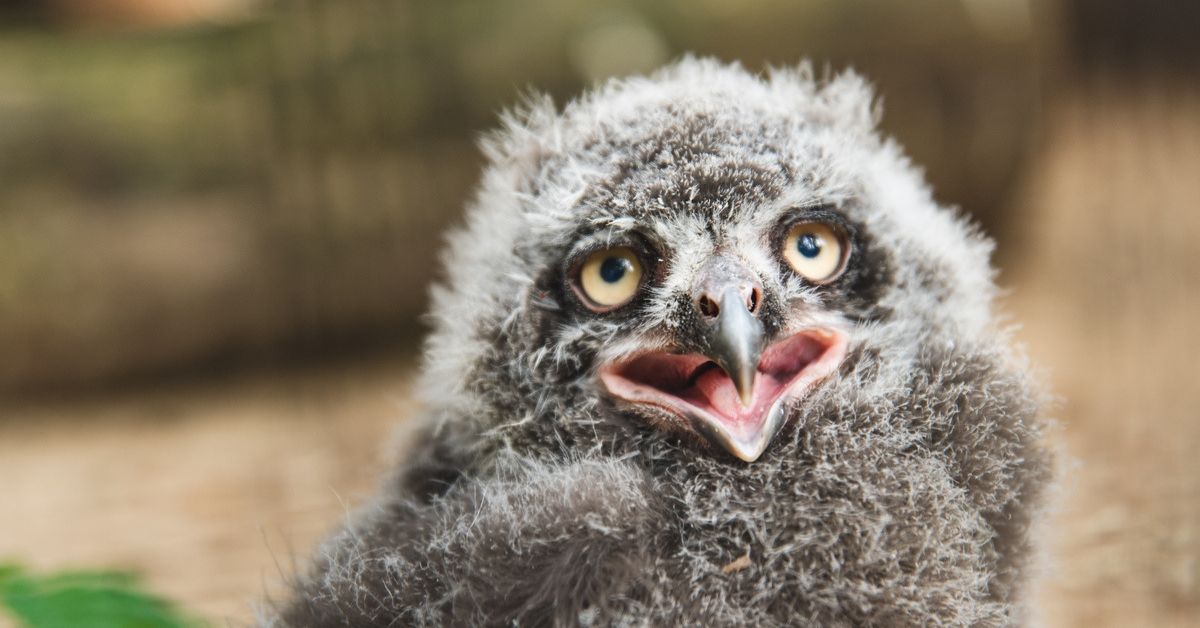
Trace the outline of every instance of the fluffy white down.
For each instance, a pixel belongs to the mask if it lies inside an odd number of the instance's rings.
[[[652,76],[610,81],[559,111],[545,97],[533,97],[483,144],[490,163],[462,224],[447,239],[444,278],[433,290],[432,322],[419,389],[429,410],[418,445],[376,499],[325,545],[289,603],[263,622],[273,626],[516,625],[1010,625],[1022,623],[1035,523],[1050,470],[1035,387],[991,311],[995,290],[988,262],[991,243],[951,209],[941,206],[897,145],[878,136],[871,91],[850,72],[818,81],[808,66],[755,76],[736,65],[686,58]],[[685,339],[696,272],[719,249],[733,252],[763,282],[764,310],[781,336],[808,325],[842,327],[851,347],[839,370],[805,396],[788,401],[786,424],[756,463],[742,464],[616,409],[596,384],[593,370],[606,360]],[[647,292],[621,316],[593,316],[566,302],[566,260],[635,228],[651,235],[664,262]],[[834,211],[857,231],[852,267],[828,286],[812,286],[781,266],[769,233],[812,208]]]

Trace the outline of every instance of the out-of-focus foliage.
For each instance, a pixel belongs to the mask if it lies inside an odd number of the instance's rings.
[[[1029,3],[949,0],[747,1],[627,0],[602,4],[555,0],[296,0],[232,22],[152,31],[82,31],[9,27],[0,36],[0,347],[0,392],[86,383],[232,359],[267,359],[414,339],[443,229],[458,215],[479,172],[474,140],[531,86],[547,91],[561,101],[603,77],[651,69],[687,51],[739,61],[752,68],[813,58],[820,68],[855,67],[876,82],[886,102],[885,125],[927,169],[942,201],[961,205],[995,231],[1003,232],[1002,208],[1030,141],[1036,108],[1035,19]]]
[[[200,623],[185,616],[169,602],[144,591],[135,577],[126,573],[102,571],[73,571],[42,575],[33,575],[14,565],[0,564],[0,615],[7,614],[17,620],[22,628],[61,628],[76,627],[99,628],[174,628],[199,627]]]

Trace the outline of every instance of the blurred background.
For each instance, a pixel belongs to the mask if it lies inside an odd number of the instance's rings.
[[[98,566],[139,572],[154,589],[215,624],[249,622],[254,601],[274,590],[324,533],[365,497],[403,438],[392,434],[415,409],[410,395],[428,283],[436,275],[440,233],[455,222],[479,172],[476,138],[531,87],[563,100],[605,77],[649,70],[689,51],[762,68],[812,58],[819,68],[855,68],[874,81],[884,101],[884,126],[926,170],[940,200],[974,216],[997,240],[1002,304],[1058,401],[1050,408],[1067,461],[1046,542],[1050,552],[1036,598],[1046,625],[1200,625],[1200,380],[1195,367],[1200,331],[1200,5],[1169,0],[850,0],[666,0],[593,3],[558,0],[10,0],[0,5],[0,479],[0,558],[40,569]]]

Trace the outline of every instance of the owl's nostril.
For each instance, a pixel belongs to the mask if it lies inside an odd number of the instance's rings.
[[[761,306],[762,296],[761,289],[755,285],[751,289],[746,299],[746,304],[748,311],[752,314],[757,315]]]
[[[762,290],[756,286],[747,286],[737,291],[742,295],[742,302],[750,314],[757,316],[761,308],[762,298]],[[700,314],[706,318],[717,318],[721,312],[720,301],[712,297],[707,292],[697,298],[696,304]]]
[[[692,304],[698,317],[706,324],[715,324],[717,320],[731,317],[740,318],[747,313],[752,317],[758,317],[762,309],[765,296],[761,282],[756,273],[738,257],[728,253],[721,252],[714,255],[697,270],[691,294]]]

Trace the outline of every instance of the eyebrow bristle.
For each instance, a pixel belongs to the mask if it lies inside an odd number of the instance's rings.
[[[548,311],[561,311],[562,308],[558,301],[552,297],[545,291],[534,291],[530,299],[530,303],[537,308]]]

